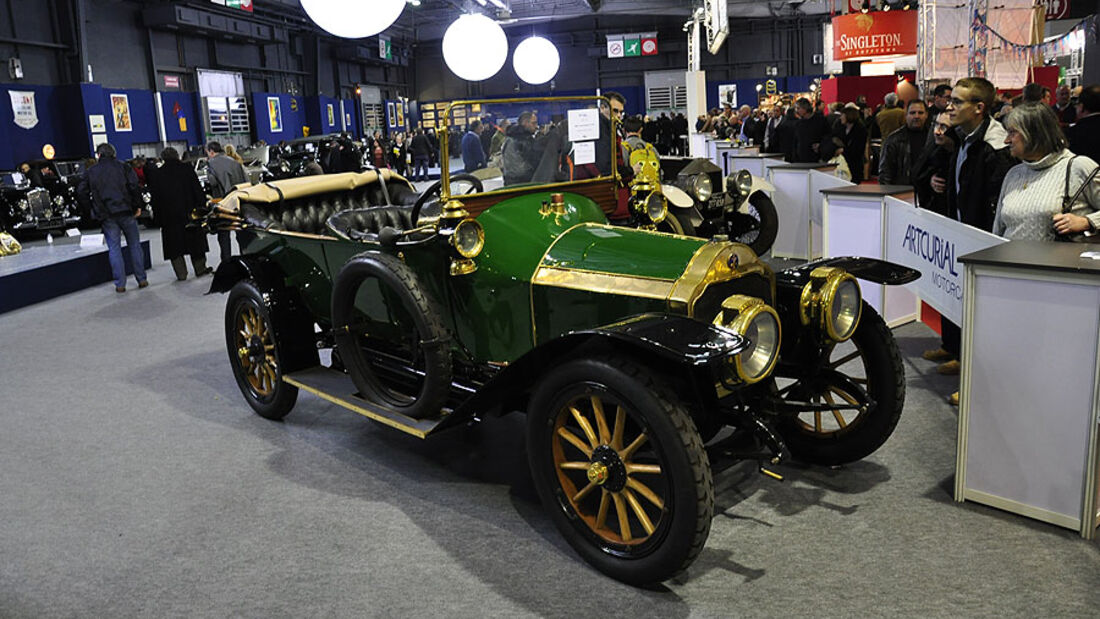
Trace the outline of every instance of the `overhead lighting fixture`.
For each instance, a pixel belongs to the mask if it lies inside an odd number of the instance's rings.
[[[459,77],[469,81],[482,81],[496,74],[506,62],[508,54],[508,44],[506,35],[499,24],[484,14],[463,14],[449,26],[444,35],[442,43],[442,51],[445,62],[452,72]]]
[[[502,0],[489,0],[490,3],[499,8],[504,10],[508,10],[509,7],[502,2]]]
[[[486,6],[487,4],[487,0],[477,0],[478,3],[482,6]]]
[[[310,18],[323,30],[339,37],[355,39],[376,35],[390,27],[400,16],[406,5],[406,0],[374,0],[370,3],[359,0],[301,0],[302,7]]]
[[[557,73],[560,66],[560,55],[553,43],[547,39],[539,36],[532,36],[522,41],[513,52],[513,67],[518,77],[527,83],[532,85],[543,84],[551,80]]]

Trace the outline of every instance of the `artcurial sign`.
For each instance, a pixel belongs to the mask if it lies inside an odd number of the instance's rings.
[[[917,50],[918,11],[878,11],[869,13],[859,13],[837,16],[832,19],[833,37],[833,59],[844,60],[879,56],[905,54],[915,54]]]
[[[908,286],[924,301],[956,324],[962,324],[964,282],[963,271],[957,257],[1008,241],[1002,238],[924,209],[920,209],[889,196],[886,200],[885,260],[920,270],[922,277]]]

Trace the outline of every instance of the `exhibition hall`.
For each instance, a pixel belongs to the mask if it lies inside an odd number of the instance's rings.
[[[0,617],[388,617],[1095,616],[1100,606],[1100,8],[1098,0],[0,0],[0,337]]]

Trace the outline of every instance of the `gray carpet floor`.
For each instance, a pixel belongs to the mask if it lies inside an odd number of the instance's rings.
[[[532,491],[522,448],[523,416],[515,415],[420,441],[305,394],[284,423],[255,416],[239,395],[228,366],[223,333],[224,295],[205,295],[210,278],[176,283],[155,242],[151,287],[119,295],[107,284],[0,316],[0,617],[303,617],[308,616],[615,617],[1100,616],[1100,547],[1068,531],[974,504],[952,502],[957,416],[943,398],[955,387],[918,354],[938,341],[923,324],[895,330],[907,360],[908,400],[899,428],[883,449],[864,461],[837,469],[779,465],[784,483],[761,476],[747,463],[716,474],[717,515],[705,551],[683,578],[646,591],[609,580],[582,563],[554,530]]]

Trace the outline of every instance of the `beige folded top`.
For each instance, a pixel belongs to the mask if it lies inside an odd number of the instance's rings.
[[[276,203],[280,201],[336,191],[348,191],[377,182],[379,171],[374,170],[358,173],[353,172],[309,176],[286,179],[255,185],[239,185],[219,203],[222,208],[231,211],[238,211],[240,202],[259,203]],[[381,169],[382,179],[388,182],[395,179],[407,183],[406,179],[390,169]]]

